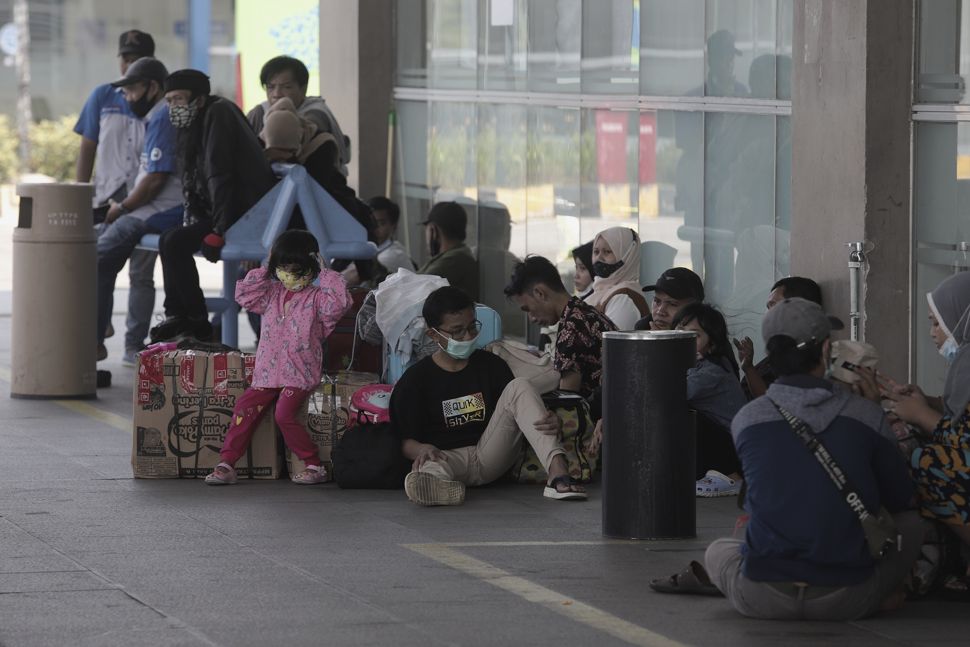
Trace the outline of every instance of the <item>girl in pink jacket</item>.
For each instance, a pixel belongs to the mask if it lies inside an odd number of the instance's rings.
[[[263,317],[252,385],[237,401],[229,429],[220,454],[221,461],[205,480],[210,485],[235,484],[237,479],[233,465],[245,453],[257,424],[265,410],[276,401],[275,419],[286,444],[308,467],[302,472],[292,476],[292,481],[299,484],[323,483],[327,477],[316,448],[299,416],[309,394],[320,384],[323,360],[322,342],[353,303],[344,280],[339,273],[322,267],[317,240],[306,230],[289,230],[280,235],[273,245],[267,267],[254,269],[236,286],[235,299],[244,308]],[[312,285],[319,275],[319,286]]]

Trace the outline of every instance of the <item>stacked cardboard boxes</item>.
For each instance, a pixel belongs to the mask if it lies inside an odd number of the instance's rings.
[[[189,350],[172,350],[154,353],[146,352],[139,356],[134,397],[132,465],[135,478],[199,478],[208,475],[219,461],[219,453],[229,426],[236,401],[251,383],[255,356],[234,352],[211,353]],[[237,474],[242,478],[277,479],[280,473],[278,436],[271,409],[265,415],[255,431],[249,450],[236,464]]]

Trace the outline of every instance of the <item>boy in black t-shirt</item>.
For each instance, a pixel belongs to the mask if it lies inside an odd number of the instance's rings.
[[[556,499],[585,499],[586,492],[569,477],[563,450],[559,442],[559,418],[547,409],[526,379],[515,379],[506,363],[497,356],[473,348],[481,325],[476,321],[474,303],[462,290],[449,286],[438,289],[429,295],[423,307],[428,336],[438,344],[439,350],[407,370],[395,387],[390,404],[391,423],[402,438],[402,453],[413,462],[412,472],[405,478],[405,490],[410,500],[420,505],[457,505],[463,503],[466,485],[483,485],[495,480],[509,469],[517,456],[520,440],[524,434],[551,477],[543,496]]]

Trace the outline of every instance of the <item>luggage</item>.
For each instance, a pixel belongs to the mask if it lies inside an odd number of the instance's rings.
[[[346,489],[403,489],[403,482],[411,467],[411,462],[404,458],[401,452],[401,438],[388,423],[358,425],[347,429],[334,448],[333,459],[334,477],[339,487]]]
[[[555,412],[562,422],[561,440],[568,466],[569,475],[578,482],[587,483],[591,481],[595,470],[595,459],[588,454],[588,448],[594,428],[594,424],[590,415],[588,402],[577,394],[561,391],[554,391],[543,395],[543,401],[547,408]],[[522,449],[519,457],[508,474],[511,480],[522,483],[546,483],[549,476],[531,446],[523,439]]]
[[[324,343],[324,371],[333,374],[345,370],[352,370],[373,373],[382,373],[382,348],[367,343],[357,337],[356,318],[369,291],[362,288],[351,288],[350,293],[354,304],[338,322],[334,330]]]

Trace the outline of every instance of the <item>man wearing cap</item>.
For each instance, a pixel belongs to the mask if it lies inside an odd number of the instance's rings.
[[[165,321],[151,329],[152,342],[186,334],[206,341],[211,337],[212,329],[193,256],[200,250],[208,261],[217,262],[220,258],[225,232],[277,182],[254,132],[237,106],[229,100],[210,95],[209,77],[197,70],[186,69],[174,72],[165,79],[164,88],[171,123],[178,131],[179,162],[181,167],[185,213],[182,226],[164,232],[159,241],[165,289]]]
[[[426,243],[431,256],[430,260],[419,269],[418,274],[436,275],[447,279],[451,285],[459,288],[477,301],[479,297],[479,267],[477,261],[469,248],[465,243],[467,223],[467,214],[461,205],[454,201],[437,203],[433,206],[424,222]]]
[[[112,204],[123,200],[134,187],[139,168],[146,123],[132,113],[121,89],[108,82],[95,88],[87,100],[73,130],[82,137],[76,165],[76,181],[91,182],[93,173],[95,189],[93,203],[96,222],[102,222]],[[153,272],[156,253],[138,249],[131,256],[129,266],[130,284],[125,358],[129,358],[142,347],[153,307],[155,290]],[[131,64],[143,57],[154,55],[155,45],[151,35],[138,30],[128,30],[120,35],[118,53],[121,75],[125,74]],[[106,357],[106,350],[99,348],[99,359]]]
[[[654,295],[651,306],[651,316],[645,317],[637,322],[635,326],[635,330],[670,330],[672,322],[679,310],[690,303],[702,302],[705,296],[703,283],[698,275],[689,269],[682,267],[667,269],[660,277],[654,285],[643,288],[644,292],[654,291]]]
[[[177,173],[175,130],[170,122],[167,107],[163,100],[163,83],[168,74],[164,64],[152,57],[142,57],[129,66],[123,76],[111,85],[121,89],[131,113],[146,124],[143,149],[134,186],[125,199],[111,202],[98,236],[98,336],[99,354],[106,355],[103,345],[104,333],[110,321],[116,276],[133,253],[141,237],[147,233],[160,233],[179,224],[182,218],[182,185]],[[126,340],[125,363],[134,363],[134,354],[141,349],[149,327],[151,314],[154,307],[154,284],[152,280],[152,289],[137,311],[129,311],[129,326],[134,320],[137,339]],[[146,268],[150,276],[154,270],[155,254],[151,254],[151,262]]]
[[[742,408],[733,421],[732,431],[747,483],[745,506],[750,515],[744,539],[717,539],[707,550],[705,560],[710,579],[742,615],[760,618],[840,620],[858,619],[901,603],[901,585],[920,551],[922,532],[917,512],[909,510],[915,492],[905,461],[890,439],[892,433],[879,405],[834,387],[825,377],[831,353],[830,331],[842,324],[827,317],[817,303],[793,297],[775,305],[764,317],[762,328],[769,360],[778,378],[763,395]],[[832,458],[867,509],[874,514],[883,506],[892,514],[902,543],[877,562],[871,556],[859,516],[825,469],[781,411],[803,422]]]

